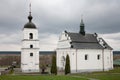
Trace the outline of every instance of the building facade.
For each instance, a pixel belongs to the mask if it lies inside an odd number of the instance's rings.
[[[21,68],[22,72],[39,72],[39,43],[38,34],[38,30],[35,25],[36,24],[32,23],[32,20],[31,11],[28,17],[29,22],[28,23],[24,25],[23,32],[22,48],[21,51]]]
[[[70,63],[71,73],[89,72],[98,71],[106,71],[112,69],[113,69],[113,54],[112,49],[101,37],[100,39],[96,33],[92,34],[86,33],[85,32],[84,28],[85,29],[84,25],[83,20],[81,20],[80,27],[80,31],[78,33],[74,33],[65,31],[60,35],[58,44],[56,52],[57,62],[57,64],[58,70],[62,71],[60,70],[64,71],[65,68],[66,56],[68,54],[70,58]]]

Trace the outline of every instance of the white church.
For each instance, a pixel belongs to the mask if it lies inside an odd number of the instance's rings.
[[[29,22],[24,25],[23,32],[22,48],[21,51],[21,68],[22,72],[27,72],[25,73],[34,72],[39,72],[39,43],[38,34],[38,30],[35,25],[36,24],[32,23],[32,18],[31,13],[30,11],[28,18]]]
[[[71,73],[87,72],[96,71],[106,71],[112,69],[113,69],[113,57],[112,48],[101,38],[99,38],[97,34],[92,34],[86,33],[84,29],[85,27],[83,21],[84,20],[81,20],[80,27],[80,31],[76,33],[69,32],[65,31],[60,35],[57,48],[56,50],[56,54],[57,64],[58,71],[64,71],[65,68],[66,56],[68,54],[70,58],[70,65]],[[38,30],[34,23],[32,23],[32,21],[31,10],[28,17],[29,22],[24,25],[23,32],[22,46],[21,51],[21,71],[26,73],[35,72],[40,72],[39,57],[39,43],[38,34]]]
[[[64,31],[63,34],[62,32],[59,38],[58,45],[56,50],[57,66],[59,71],[64,71],[65,67],[65,65],[66,55],[68,54],[70,58],[70,63],[71,73],[89,72],[98,71],[107,71],[113,69],[113,55],[112,48],[103,40],[105,39],[99,38],[99,36],[95,33],[96,34],[92,34],[86,33],[84,29],[85,28],[82,18],[81,20],[80,27],[80,31],[76,33]]]

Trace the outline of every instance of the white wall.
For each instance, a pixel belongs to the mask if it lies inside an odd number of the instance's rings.
[[[63,32],[60,36],[59,39],[59,41],[57,45],[57,48],[70,48],[72,46],[70,44],[71,40],[69,36],[67,36],[69,35]]]
[[[33,45],[33,48],[39,48],[39,41],[31,40],[26,40],[22,41],[22,48],[30,48],[30,45]]]
[[[109,58],[111,53],[112,54],[113,53],[109,50],[105,50],[104,54],[102,49],[57,49],[57,56],[56,54],[57,60],[57,64],[58,70],[62,69],[60,68],[64,66],[61,65],[61,58],[62,56],[66,57],[67,53],[68,54],[70,58],[71,72],[73,73],[80,72],[84,72],[97,71],[108,70],[112,68],[113,68],[113,62],[112,55],[111,55],[111,59],[107,60],[107,56],[109,56]],[[88,60],[85,60],[85,55],[87,54],[88,56]],[[100,55],[100,59],[98,61],[97,56],[98,55]],[[108,63],[109,60],[109,64]]]
[[[104,52],[104,67],[106,71],[112,69],[113,69],[113,55],[112,50],[105,49]]]
[[[33,72],[37,72],[33,70],[37,70],[38,73],[39,67],[39,52],[36,50],[30,50],[22,49],[21,58],[22,56],[21,63],[22,64],[24,65],[21,65],[22,71],[25,72],[23,71],[27,72],[31,72],[29,71],[30,69],[32,73]],[[33,56],[30,56],[31,51],[33,54]],[[31,65],[31,63],[32,63],[32,64]]]
[[[103,68],[102,64],[103,66],[102,59],[102,50],[100,49],[81,49],[77,50],[77,54],[76,52],[77,56],[77,68],[78,72],[80,72],[84,71],[82,72],[86,71],[90,72],[88,71],[94,71],[92,70],[97,71],[104,69]],[[88,59],[86,61],[85,59],[85,55],[88,55]],[[97,56],[98,55],[100,55],[100,59],[98,61]]]
[[[65,66],[64,69],[61,63],[61,59],[63,55],[64,56],[66,60],[67,53],[69,55],[70,59],[70,61],[71,69],[75,69],[76,65],[75,67],[76,63],[75,64],[76,60],[75,62],[76,54],[74,52],[76,51],[73,49],[69,50],[71,49],[66,50],[62,49],[62,50],[57,49],[57,55],[56,53],[57,61],[57,66],[59,71],[62,67],[64,70]],[[73,65],[75,66],[72,66]]]
[[[33,38],[34,40],[38,39],[38,30],[37,29],[25,28],[23,30],[23,39],[29,39],[29,34],[32,33],[33,33]]]
[[[39,43],[38,34],[38,30],[37,29],[25,28],[23,30],[23,38],[22,42],[21,57],[21,68],[22,72],[39,72]],[[30,35],[28,34],[32,33],[33,35],[33,39],[29,39],[29,37]],[[30,45],[33,45],[33,48],[30,48]],[[30,53],[33,53],[33,56],[30,56]]]

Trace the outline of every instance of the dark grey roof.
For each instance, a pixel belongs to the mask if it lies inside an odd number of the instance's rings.
[[[99,45],[99,41],[98,41],[96,36],[93,35],[95,34],[87,34],[83,35],[79,33],[73,33],[67,32],[67,33],[70,38],[72,42],[71,43],[71,48],[80,49],[102,49],[106,48],[109,49],[113,49],[103,40],[105,44],[105,47],[103,47],[100,43]]]
[[[25,24],[24,27],[25,28],[31,28],[36,29],[36,27],[34,23],[30,22],[29,22]]]
[[[74,42],[83,42],[81,43],[86,42],[98,42],[96,38],[93,34],[85,34],[84,36],[79,33],[72,33],[68,32],[68,34],[70,37],[73,43]]]
[[[81,49],[103,49],[103,48],[100,44],[96,43],[74,43],[76,42],[72,43],[74,49],[75,48],[78,49],[76,48]]]

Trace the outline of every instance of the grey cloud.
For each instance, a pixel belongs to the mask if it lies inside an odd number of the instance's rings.
[[[32,0],[32,10],[33,22],[35,23],[39,30],[39,35],[44,34],[48,34],[50,35],[55,34],[59,36],[61,32],[65,30],[73,32],[79,32],[79,29],[81,16],[83,13],[84,24],[85,22],[85,28],[87,33],[94,33],[94,32],[103,34],[114,33],[120,32],[120,10],[119,12],[120,4],[119,6],[120,2],[119,0],[34,0],[34,1]],[[3,34],[8,35],[18,33],[16,34],[21,34],[22,29],[24,26],[28,21],[27,17],[29,13],[29,0],[0,0],[0,11],[1,9],[0,16],[0,35]],[[13,43],[15,41],[15,43],[20,43],[16,40],[15,40],[10,43]],[[46,36],[38,36],[41,38],[46,38]],[[0,41],[1,43],[3,42],[1,41]]]
[[[52,6],[52,0],[51,3],[47,3],[48,0],[44,0],[36,4],[37,1],[33,1],[32,12],[33,18],[34,16],[33,22],[38,26],[39,30],[40,31],[44,33],[48,32],[51,33],[59,33],[66,29],[68,29],[68,31],[75,31],[77,32],[79,28],[80,19],[81,14],[85,15],[84,16],[84,20],[86,27],[86,31],[90,32],[107,33],[119,32],[120,27],[118,27],[120,24],[119,25],[120,17],[119,19],[120,13],[118,10],[120,6],[120,4],[119,6],[120,1],[116,0],[112,1],[108,0],[104,1],[105,0],[92,0],[90,1],[86,0],[82,1],[78,0],[74,1],[75,0],[61,0],[61,1],[57,0]],[[5,0],[0,3],[2,6],[0,7],[3,11],[1,12],[0,21],[0,30],[2,30],[1,32],[5,30],[10,27],[12,28],[11,31],[22,30],[21,29],[28,20],[27,21],[28,11],[29,13],[28,9],[29,1],[25,1],[21,0],[22,1],[15,0],[7,1]],[[8,29],[9,31],[5,31],[7,32],[11,32],[10,31],[9,29]],[[59,3],[57,3],[57,1],[61,2]],[[45,4],[46,3],[48,4]],[[8,5],[5,5],[6,4]]]

